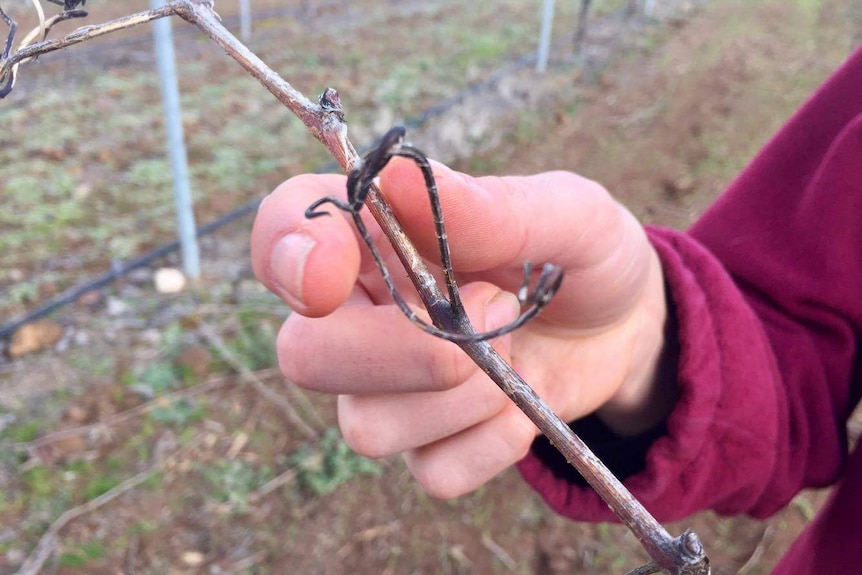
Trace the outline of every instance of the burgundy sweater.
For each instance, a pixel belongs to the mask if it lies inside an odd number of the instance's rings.
[[[774,575],[862,573],[862,444],[849,454],[845,423],[862,395],[862,77],[862,47],[804,105],[688,233],[649,228],[648,233],[661,258],[677,324],[680,349],[678,368],[679,402],[664,424],[634,439],[618,439],[591,417],[572,424],[644,505],[662,521],[675,520],[706,507],[721,513],[766,517],[784,507],[802,488],[838,484],[824,508],[775,569]],[[518,467],[525,478],[557,512],[577,520],[601,521],[615,519],[604,504],[542,438]]]

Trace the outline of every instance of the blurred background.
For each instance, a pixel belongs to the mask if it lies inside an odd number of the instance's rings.
[[[445,503],[428,498],[412,481],[399,459],[371,461],[354,456],[339,439],[331,399],[303,393],[279,376],[273,346],[278,327],[290,311],[258,285],[249,272],[247,239],[257,201],[284,179],[303,172],[334,170],[326,151],[285,108],[195,28],[177,19],[172,24],[195,219],[200,226],[215,222],[200,239],[201,278],[175,289],[159,269],[181,267],[177,250],[158,250],[177,238],[163,111],[151,27],[146,25],[52,53],[20,68],[15,88],[0,107],[0,573],[12,573],[44,551],[39,573],[356,573],[623,573],[646,560],[636,540],[619,525],[577,525],[554,516],[512,470],[472,495]],[[395,123],[407,123],[409,140],[431,156],[472,174],[522,174],[553,169],[571,169],[601,182],[646,223],[686,228],[803,101],[862,42],[862,10],[857,0],[594,1],[578,37],[580,1],[556,2],[547,70],[535,70],[544,2],[523,0],[332,1],[248,0],[249,27],[242,29],[238,4],[216,4],[225,24],[288,82],[314,100],[328,85],[339,90],[354,144],[366,147]],[[674,534],[693,526],[707,546],[716,574],[765,574],[822,502],[824,492],[803,493],[780,515],[766,522],[704,514],[670,527]],[[148,8],[144,1],[90,1],[88,19],[61,24],[51,36]],[[18,318],[114,269],[118,278],[100,290],[84,290],[51,314],[16,326]],[[0,0],[0,6],[26,31],[38,23],[31,2]],[[148,254],[153,256],[130,270],[127,263]]]

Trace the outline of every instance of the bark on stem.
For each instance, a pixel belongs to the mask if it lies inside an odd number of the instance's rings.
[[[80,27],[64,37],[40,42],[24,47],[12,53],[2,64],[0,68],[0,78],[4,78],[14,65],[39,55],[51,52],[98,37],[145,23],[167,16],[176,15],[176,6],[172,4],[167,4],[159,8],[121,17],[104,23]]]

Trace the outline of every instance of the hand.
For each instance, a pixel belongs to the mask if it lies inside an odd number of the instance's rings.
[[[344,196],[345,177],[302,175],[283,183],[261,205],[252,234],[252,262],[257,277],[296,311],[285,322],[277,342],[280,365],[287,378],[305,388],[338,395],[338,420],[346,442],[361,455],[381,457],[403,452],[409,469],[428,492],[442,498],[470,492],[525,455],[537,432],[534,426],[456,345],[425,334],[405,318],[392,301],[371,258],[346,216],[332,208],[332,216],[307,221],[303,211],[320,196]],[[663,344],[666,309],[661,265],[640,224],[599,185],[569,172],[550,172],[528,177],[472,178],[433,163],[463,300],[478,332],[510,323],[520,312],[516,296],[524,262],[560,264],[565,270],[564,283],[552,302],[536,320],[494,342],[497,349],[566,422],[596,412],[617,433],[633,435],[663,419],[673,400],[656,375]],[[437,249],[426,190],[418,170],[411,162],[395,159],[381,175],[381,188],[408,234],[436,272]],[[404,297],[420,310],[418,299],[380,229],[365,209],[362,214]]]

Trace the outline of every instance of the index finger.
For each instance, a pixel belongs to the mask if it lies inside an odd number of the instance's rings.
[[[651,249],[641,224],[599,184],[571,172],[555,171],[526,176],[472,178],[438,163],[432,163],[450,244],[453,267],[469,279],[489,281],[514,292],[521,281],[520,269],[527,262],[539,265],[550,263],[563,267],[565,275],[562,287],[542,317],[563,322],[605,319],[630,306],[632,300],[641,294],[649,268]],[[437,240],[430,212],[428,193],[419,170],[408,161],[397,159],[381,175],[381,188],[420,251],[430,259],[437,249]]]
[[[617,204],[601,185],[571,172],[556,171],[527,176],[483,177],[475,178],[453,170],[440,163],[431,161],[452,249],[453,266],[461,272],[476,272],[506,266],[520,266],[527,261],[536,263],[550,261],[571,270],[589,267],[606,255],[607,247],[594,240],[599,230],[604,238],[615,231],[619,217]],[[409,160],[395,158],[381,175],[381,188],[423,255],[430,258],[436,250],[437,244],[426,186],[418,170]]]

